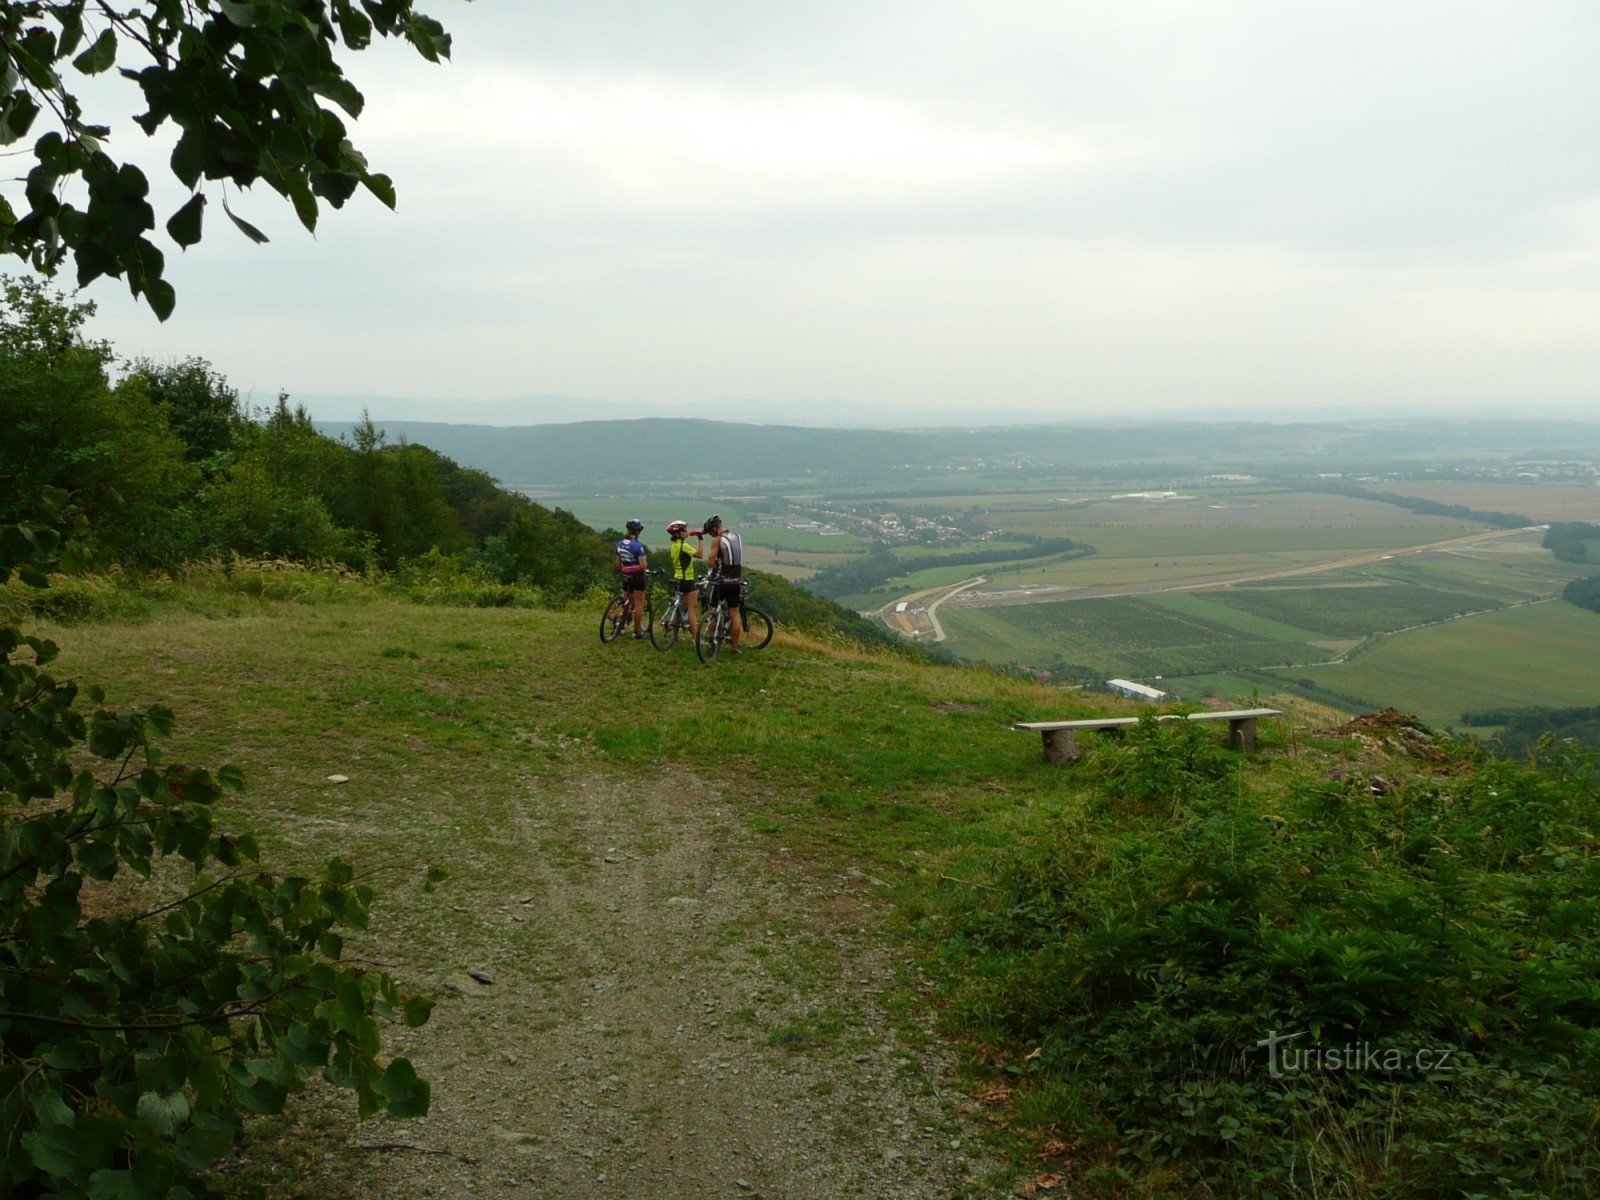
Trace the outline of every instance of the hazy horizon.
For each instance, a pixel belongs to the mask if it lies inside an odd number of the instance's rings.
[[[740,415],[726,403],[672,406],[597,402],[585,398],[536,395],[493,400],[312,394],[290,397],[292,403],[302,404],[317,422],[350,424],[368,416],[377,423],[386,421],[510,427],[590,421],[653,419],[704,419],[761,425],[777,424],[829,428],[913,429],[945,426],[1053,424],[1096,425],[1138,425],[1162,421],[1194,423],[1255,422],[1272,424],[1380,420],[1500,420],[1533,419],[1600,424],[1600,404],[1540,405],[1508,401],[1466,405],[1286,408],[1178,409],[1126,413],[1059,413],[1006,409],[895,409],[872,406],[768,405],[754,415]]]
[[[932,412],[1007,410],[1072,419],[1169,411],[1600,405],[1600,75],[1593,66],[1600,11],[1577,0],[1288,6],[1258,0],[985,6],[966,0],[789,6],[468,4],[424,3],[455,35],[453,62],[433,67],[388,44],[346,58],[368,104],[351,137],[399,190],[395,214],[362,195],[306,236],[281,199],[259,188],[229,202],[274,239],[254,247],[217,219],[199,246],[167,256],[178,312],[162,326],[108,278],[87,291],[102,309],[91,330],[128,356],[206,356],[244,393],[444,397],[560,394],[600,405],[725,406],[734,420],[802,409],[885,410],[916,423]],[[146,167],[161,220],[184,198],[163,174],[166,151],[113,114],[110,147]],[[107,75],[94,95],[130,96],[133,86]]]

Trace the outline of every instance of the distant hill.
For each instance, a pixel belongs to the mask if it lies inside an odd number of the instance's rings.
[[[380,422],[391,442],[405,440],[424,444],[466,466],[482,469],[512,488],[703,480],[740,481],[815,479],[835,483],[882,476],[896,469],[1040,470],[1049,468],[1107,471],[1162,466],[1240,471],[1336,469],[1384,463],[1508,458],[1564,460],[1600,457],[1600,424],[1569,421],[1396,420],[1276,424],[1240,422],[1144,424],[1118,427],[1053,425],[960,429],[882,430],[739,424],[706,420],[653,418],[523,426],[464,425],[408,421]],[[353,428],[349,423],[317,422],[319,428],[336,436]]]

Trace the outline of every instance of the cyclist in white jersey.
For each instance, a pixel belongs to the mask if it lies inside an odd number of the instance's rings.
[[[742,544],[738,534],[727,527],[719,515],[713,515],[702,524],[704,534],[713,539],[709,557],[709,577],[713,588],[709,602],[712,606],[725,600],[735,618],[731,622],[731,645],[738,651],[743,627],[741,598],[742,578]]]

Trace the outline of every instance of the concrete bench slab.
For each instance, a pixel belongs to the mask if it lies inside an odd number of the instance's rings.
[[[1082,730],[1114,731],[1138,724],[1139,717],[1106,717],[1052,722],[1021,722],[1014,724],[1015,729],[1038,732],[1042,735],[1044,756],[1047,761],[1057,764],[1071,763],[1079,757],[1080,753],[1075,734]],[[1157,720],[1224,721],[1229,722],[1228,743],[1231,749],[1254,750],[1256,743],[1256,724],[1259,719],[1281,716],[1281,710],[1258,708],[1241,710],[1207,711],[1185,714],[1158,714]]]

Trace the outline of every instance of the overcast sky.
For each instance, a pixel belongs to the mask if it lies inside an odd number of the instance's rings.
[[[108,280],[94,287],[98,331],[126,354],[206,356],[243,391],[493,400],[541,392],[665,406],[725,401],[729,418],[759,420],[802,403],[932,410],[1023,410],[1077,417],[1179,410],[1544,404],[1600,419],[1600,9],[1590,0],[1328,0],[878,2],[422,1],[456,36],[453,62],[433,67],[395,48],[353,56],[348,69],[369,100],[353,138],[400,191],[396,214],[363,195],[308,237],[265,187],[233,203],[274,240],[253,247],[210,210],[205,241],[170,261],[179,309],[163,327]],[[136,129],[120,127],[113,145],[148,165]],[[427,416],[475,420],[482,405],[437,406]]]

